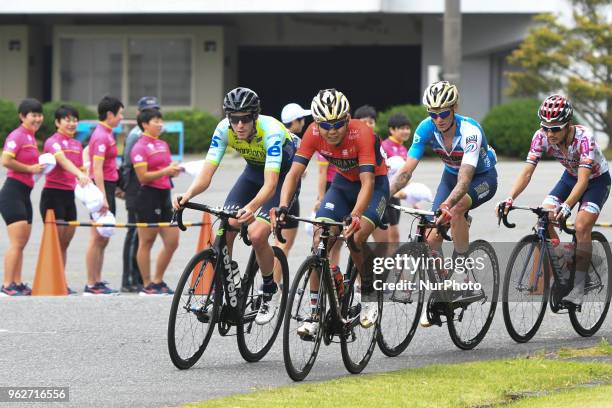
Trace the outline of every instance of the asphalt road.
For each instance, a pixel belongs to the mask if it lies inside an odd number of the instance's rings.
[[[179,371],[172,364],[167,353],[166,332],[170,298],[144,298],[133,295],[122,295],[114,298],[97,298],[78,296],[55,298],[0,298],[0,386],[70,386],[70,406],[174,406],[183,403],[293,383],[285,373],[280,340],[260,363],[246,364],[239,355],[234,337],[222,338],[215,334],[203,358],[191,370]],[[365,372],[378,372],[437,363],[449,363],[521,355],[538,350],[572,346],[581,347],[595,344],[603,337],[612,339],[612,318],[608,318],[595,338],[583,339],[575,334],[566,315],[547,314],[541,329],[529,344],[516,344],[507,336],[499,306],[493,325],[484,341],[474,351],[460,351],[452,344],[445,327],[419,328],[413,342],[401,356],[392,359],[385,357],[377,350]],[[473,212],[472,239],[483,238],[495,242],[512,242],[528,232],[535,219],[527,214],[512,213],[517,229],[498,228],[493,213],[494,203],[504,198],[523,163],[503,161],[498,166],[500,185],[496,198]],[[557,162],[544,162],[539,165],[531,185],[516,203],[536,206],[562,174],[562,168]],[[199,200],[213,205],[222,204],[229,188],[244,166],[241,159],[227,157],[217,173],[210,190],[201,196]],[[81,293],[85,282],[84,256],[89,230],[79,228],[69,250],[66,273],[69,284]],[[343,366],[338,345],[323,347],[307,381],[317,381],[348,375]],[[121,257],[124,232],[119,229],[107,248],[103,276],[114,287],[119,287],[121,280]],[[181,242],[165,278],[174,287],[185,262],[194,253],[198,233],[197,228],[181,234]],[[36,212],[32,237],[26,249],[24,263],[24,280],[32,282],[42,230],[40,215]],[[439,160],[422,162],[414,178],[435,190],[442,170]],[[303,215],[308,215],[315,197],[316,168],[312,165],[303,184],[301,202]],[[289,261],[293,273],[311,246],[309,238],[301,230]],[[183,191],[191,180],[187,175],[176,179],[177,192]],[[237,251],[237,260],[243,265],[246,261],[249,251],[241,246]],[[32,194],[34,209],[38,208],[41,185]],[[609,221],[612,217],[612,209],[607,205],[600,220]],[[125,208],[119,201],[117,220],[126,220]],[[7,237],[0,234],[0,254],[7,249]],[[402,238],[407,237],[408,219],[404,215],[402,223]],[[79,206],[79,220],[88,220],[84,208]],[[196,221],[200,215],[186,213],[186,219]],[[611,239],[609,230],[604,232]]]

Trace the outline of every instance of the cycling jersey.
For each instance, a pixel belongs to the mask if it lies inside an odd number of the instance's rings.
[[[359,120],[351,119],[348,124],[348,130],[340,145],[332,145],[328,143],[320,136],[317,123],[312,123],[305,132],[301,145],[294,160],[306,166],[315,152],[319,152],[328,162],[336,167],[338,173],[350,181],[355,182],[360,182],[359,173],[364,172],[371,172],[378,176],[387,174],[387,168],[380,149],[380,141],[369,127]]]
[[[455,114],[456,129],[450,152],[446,150],[442,133],[437,128],[431,118],[426,118],[420,123],[415,132],[412,145],[408,152],[409,157],[421,160],[427,144],[431,144],[434,152],[440,157],[445,164],[445,171],[457,175],[461,164],[467,164],[476,168],[476,174],[484,173],[494,168],[496,161],[495,151],[488,144],[483,130],[478,122],[471,118]]]
[[[278,172],[288,170],[291,164],[295,148],[291,134],[282,123],[272,117],[260,114],[256,122],[256,134],[249,140],[238,139],[227,118],[223,119],[217,126],[214,132],[210,147],[206,157],[206,161],[218,166],[228,146],[233,148],[250,164],[257,167],[261,167],[265,170]]]
[[[90,167],[89,174],[92,179],[94,178],[93,167],[94,160],[103,160],[103,169],[104,181],[116,182],[118,179],[118,173],[116,159],[118,154],[115,140],[113,136],[112,129],[104,123],[100,122],[93,131],[89,143],[89,157],[91,165]]]
[[[540,129],[535,132],[527,158],[526,162],[535,165],[536,167],[544,152],[558,160],[566,169],[571,176],[577,177],[579,167],[591,169],[590,179],[597,178],[608,171],[608,164],[592,133],[586,128],[577,124],[574,138],[572,142],[567,148],[567,152],[563,153],[559,147],[553,144],[549,143],[545,133]]]
[[[10,156],[19,162],[26,165],[32,165],[38,163],[39,152],[33,131],[22,125],[7,135],[4,146],[3,154]],[[7,177],[17,180],[31,188],[34,186],[34,174],[27,172],[21,172],[11,169],[7,169]]]

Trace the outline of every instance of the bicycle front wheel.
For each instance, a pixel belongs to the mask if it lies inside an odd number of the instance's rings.
[[[396,285],[392,288],[383,290],[384,312],[381,317],[380,327],[377,342],[382,353],[389,357],[396,357],[405,350],[413,338],[417,328],[423,305],[425,291],[421,289],[420,282],[423,277],[421,268],[413,268],[416,263],[407,263],[406,268],[402,269],[391,270],[386,277],[385,283]],[[425,252],[422,246],[415,243],[406,243],[397,250],[397,255],[407,255],[409,259],[419,259],[424,257]]]
[[[310,256],[302,264],[296,273],[288,299],[287,309],[284,316],[283,339],[283,354],[285,367],[288,374],[294,381],[302,381],[308,374],[316,361],[324,330],[322,319],[326,312],[326,287],[320,278],[321,274],[320,261],[317,256]],[[310,330],[299,333],[298,329],[305,324],[309,324]],[[311,300],[315,294],[319,301],[313,305]]]
[[[187,369],[193,366],[203,354],[211,338],[219,312],[222,296],[222,287],[214,275],[216,261],[213,249],[207,249],[195,255],[186,266],[179,280],[173,297],[168,324],[168,348],[171,359],[175,366],[180,369]]]
[[[379,330],[381,318],[383,313],[382,290],[376,290],[371,294],[362,299],[360,292],[355,290],[355,283],[358,272],[351,259],[347,268],[350,278],[349,286],[345,290],[344,296],[342,302],[342,317],[349,322],[344,328],[343,333],[341,333],[341,348],[342,358],[345,366],[348,371],[353,374],[358,374],[366,367],[374,351]],[[364,301],[368,301],[375,304],[378,309],[378,314],[375,324],[368,328],[362,327],[360,323],[360,313]]]
[[[517,342],[522,343],[529,341],[539,329],[545,313],[549,291],[549,259],[542,259],[541,248],[541,243],[537,235],[528,235],[521,239],[511,253],[505,273],[502,304],[504,323],[511,338]]]
[[[592,256],[587,275],[585,285],[585,293],[580,312],[575,308],[569,308],[569,314],[570,320],[573,327],[578,334],[584,337],[589,337],[595,334],[599,329],[603,323],[607,314],[610,305],[611,295],[610,285],[612,284],[612,276],[610,273],[610,267],[612,264],[612,256],[609,243],[603,235],[596,231],[591,234],[592,240]]]
[[[265,356],[273,345],[282,325],[287,298],[289,282],[289,272],[286,257],[280,248],[273,246],[275,260],[281,271],[279,281],[277,281],[278,288],[270,306],[275,309],[275,314],[269,323],[262,325],[255,324],[255,318],[259,310],[263,294],[260,289],[264,283],[253,251],[245,274],[246,278],[242,290],[242,318],[237,327],[237,340],[240,353],[247,362],[256,362]]]

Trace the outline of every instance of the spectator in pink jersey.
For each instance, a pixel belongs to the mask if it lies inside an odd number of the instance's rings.
[[[46,175],[46,181],[41,195],[40,208],[41,217],[44,221],[48,208],[54,211],[56,220],[73,221],[77,219],[77,212],[75,201],[74,190],[78,182],[83,187],[91,181],[83,169],[82,146],[80,142],[74,138],[79,118],[78,111],[71,106],[61,105],[55,112],[55,124],[58,131],[46,140],[44,146],[44,152],[53,154],[57,164],[55,168]],[[74,235],[76,227],[72,226],[57,226],[63,262],[65,266],[67,249]],[[68,288],[68,294],[77,293]]]
[[[380,144],[388,159],[397,156],[406,161],[408,151],[404,144],[410,139],[411,133],[411,124],[408,118],[402,113],[395,113],[390,116],[388,122],[389,136]],[[384,215],[384,222],[389,224],[388,230],[376,229],[372,235],[377,242],[399,242],[400,237],[399,228],[400,211],[391,208],[387,208]],[[389,204],[400,205],[400,199],[405,199],[405,193],[401,190],[389,199]]]
[[[36,99],[25,99],[19,106],[18,111],[21,124],[18,128],[11,132],[6,139],[2,155],[2,164],[7,170],[7,178],[0,192],[0,212],[7,225],[9,245],[4,258],[4,275],[3,284],[0,290],[0,296],[19,296],[31,294],[31,289],[22,280],[23,251],[30,237],[33,211],[30,198],[30,194],[34,184],[34,174],[40,173],[43,168],[38,162],[39,154],[35,137],[35,133],[41,127],[43,120],[42,105]]]
[[[117,155],[117,146],[112,131],[114,127],[118,126],[123,118],[123,104],[115,97],[105,96],[98,105],[98,118],[100,122],[92,133],[88,147],[90,165],[89,174],[98,188],[102,191],[105,198],[102,213],[110,212],[116,215],[115,193],[118,177],[118,173],[116,161]],[[108,287],[101,277],[105,249],[110,239],[100,235],[96,228],[91,228],[91,233],[86,255],[87,279],[84,295],[117,295],[117,291]]]
[[[132,149],[130,154],[134,169],[141,185],[136,200],[136,214],[137,222],[148,223],[170,222],[172,218],[171,190],[172,186],[171,177],[179,176],[181,169],[177,164],[172,162],[170,149],[167,143],[159,138],[163,130],[163,120],[161,112],[157,109],[147,109],[140,112],[137,119],[138,125],[143,133]],[[142,275],[143,287],[139,294],[144,296],[153,295],[168,295],[173,293],[162,278],[178,245],[179,233],[176,228],[138,228],[138,235],[139,243],[137,255],[138,266]],[[157,258],[155,275],[151,279],[151,249],[158,234],[162,237],[163,247]]]

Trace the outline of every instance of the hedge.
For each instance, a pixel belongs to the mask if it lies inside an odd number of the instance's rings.
[[[5,100],[0,100],[0,138],[2,146],[4,145],[4,141],[10,132],[19,126],[20,121],[19,120],[17,112],[17,107],[13,102]]]
[[[537,114],[540,103],[539,99],[518,99],[496,106],[490,110],[481,123],[488,141],[496,150],[497,154],[511,157],[524,158],[528,152],[534,132],[538,129],[539,123]]]
[[[185,153],[199,153],[203,152],[209,148],[213,133],[220,119],[209,113],[197,110],[178,110],[180,111],[164,112],[164,120],[169,121],[182,121],[184,125],[185,137]],[[171,150],[176,151],[177,147],[177,139],[174,137],[163,138],[169,142]]]
[[[377,117],[375,132],[380,137],[384,139],[389,135],[387,124],[390,116],[395,113],[402,113],[407,116],[412,124],[412,130],[413,132],[421,121],[427,117],[427,112],[424,106],[420,105],[400,105],[392,107],[385,111],[379,113]],[[407,143],[408,147],[412,142],[411,138]]]

